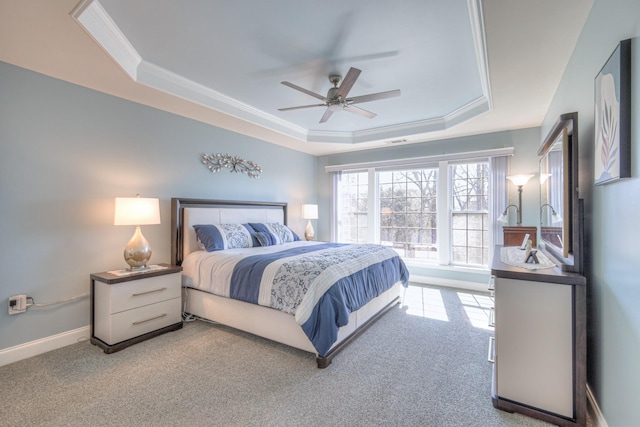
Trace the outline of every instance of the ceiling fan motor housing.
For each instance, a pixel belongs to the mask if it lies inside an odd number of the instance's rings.
[[[329,100],[328,104],[331,104],[331,101],[336,101],[336,92],[338,92],[339,88],[339,84],[342,78],[340,75],[329,75],[329,80],[334,86],[328,90],[326,98]]]

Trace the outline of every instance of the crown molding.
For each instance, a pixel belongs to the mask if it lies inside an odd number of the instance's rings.
[[[490,82],[486,43],[486,39],[483,14],[482,0],[467,0],[470,17],[471,28],[473,41],[476,54],[478,68],[483,95],[486,99],[489,112],[493,109],[493,102]]]
[[[308,142],[323,142],[353,144],[382,140],[405,138],[419,134],[445,130],[476,116],[484,113],[490,111],[489,102],[486,97],[482,96],[476,99],[443,117],[433,118],[388,126],[352,132],[335,132],[313,131],[308,132]]]
[[[146,86],[168,93],[239,119],[244,120],[274,131],[282,133],[300,140],[305,140],[307,136],[307,130],[234,99],[203,85],[143,59],[138,68],[138,75],[137,82]]]
[[[135,82],[195,103],[228,115],[305,142],[353,144],[409,137],[413,135],[444,130],[491,110],[492,101],[488,73],[488,65],[482,13],[482,0],[467,0],[475,49],[483,95],[445,116],[358,131],[332,132],[309,130],[255,108],[142,58],[98,0],[83,0],[70,14],[84,29],[113,59]]]
[[[137,71],[142,59],[134,47],[124,35],[110,16],[97,0],[83,0],[70,14],[83,28],[114,60],[135,82],[137,79]]]

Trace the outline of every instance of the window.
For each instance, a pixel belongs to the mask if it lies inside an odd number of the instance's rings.
[[[368,237],[368,172],[346,172],[340,173],[338,177],[337,194],[336,200],[337,204],[338,241],[345,243],[365,243],[370,240]]]
[[[392,170],[378,170],[371,168],[366,171],[337,173],[335,201],[337,206],[336,238],[339,242],[350,243],[376,242],[393,248],[405,259],[410,259],[418,262],[478,266],[486,266],[488,262],[488,231],[490,227],[488,216],[489,194],[488,161],[476,161],[465,163],[451,163],[447,161],[441,161],[435,165],[419,168]]]
[[[478,163],[458,164],[450,165],[451,189],[451,241],[452,263],[470,265],[488,265],[488,236],[489,232],[488,213],[489,198],[488,193],[488,162],[479,162]]]
[[[380,244],[392,246],[405,258],[414,258],[424,260],[436,260],[438,255],[437,250],[437,184],[438,168],[385,172],[378,172],[378,186],[380,221]]]

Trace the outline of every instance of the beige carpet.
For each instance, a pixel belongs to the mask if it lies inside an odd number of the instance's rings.
[[[165,334],[110,355],[85,342],[74,345],[0,368],[0,425],[13,426],[304,426],[541,426],[546,424],[530,418],[497,410],[491,404],[491,365],[486,361],[488,340],[492,332],[486,328],[488,303],[485,295],[444,288],[412,286],[407,290],[402,306],[392,310],[338,356],[326,370],[317,369],[312,355],[228,328],[199,321],[186,324],[182,330]]]

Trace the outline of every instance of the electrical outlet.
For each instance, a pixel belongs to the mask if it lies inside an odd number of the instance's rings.
[[[27,299],[26,295],[16,295],[18,296],[13,296],[9,298],[8,307],[8,314],[10,315],[17,314],[25,312],[27,308],[26,303],[26,299]]]

